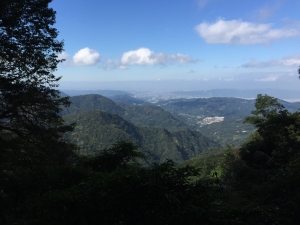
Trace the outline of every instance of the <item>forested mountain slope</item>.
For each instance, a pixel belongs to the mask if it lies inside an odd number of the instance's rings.
[[[164,128],[173,131],[179,130],[188,126],[180,120],[175,118],[173,115],[168,112],[163,110],[161,107],[149,105],[138,105],[140,106],[132,105],[127,105],[123,103],[116,103],[125,110],[123,114],[119,115],[123,118],[129,121],[138,126],[147,126],[159,128]]]
[[[78,144],[81,149],[81,153],[86,154],[94,154],[97,150],[101,150],[112,146],[112,144],[122,140],[127,141],[131,141],[140,146],[140,150],[157,162],[162,162],[169,158],[176,162],[180,162],[191,158],[210,148],[219,146],[216,142],[212,141],[198,132],[187,129],[174,132],[171,132],[163,128],[143,127],[138,127],[129,122],[128,122],[117,115],[98,110],[93,110],[64,116],[65,122],[76,122],[77,125],[74,131],[68,136],[72,142]]]
[[[110,99],[100,95],[94,94],[88,94],[90,95],[85,95],[75,96],[70,98],[71,103],[72,103],[70,107],[65,109],[63,112],[63,115],[72,114],[90,110],[100,110],[116,114],[123,114],[125,110]]]
[[[128,121],[138,126],[147,126],[164,128],[173,131],[181,129],[187,127],[183,122],[175,118],[168,112],[159,107],[150,105],[127,105],[123,103],[116,103],[110,99],[99,95],[85,95],[81,96],[76,96],[69,98],[72,103],[70,107],[64,110],[63,115],[72,114],[92,110],[99,110],[119,115],[119,116]]]

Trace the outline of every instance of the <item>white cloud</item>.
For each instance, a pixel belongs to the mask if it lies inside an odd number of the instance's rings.
[[[152,65],[156,63],[156,59],[154,57],[150,57],[153,55],[153,52],[149,50],[151,49],[145,48],[141,48],[139,49],[130,51],[123,53],[121,60],[121,64],[124,65],[135,65],[133,64],[142,65]]]
[[[57,59],[60,60],[64,60],[62,59],[66,60],[69,56],[69,54],[67,52],[63,51],[57,55]]]
[[[94,65],[100,61],[100,54],[95,50],[91,49],[87,47],[85,47],[77,52],[73,57],[73,61],[74,65],[81,66],[89,66]]]
[[[164,65],[170,63],[176,63],[181,64],[194,61],[190,56],[181,54],[180,53],[176,54],[171,54],[157,53],[157,54],[147,48],[138,48],[140,49],[130,51],[123,53],[121,60],[121,64],[124,65]]]
[[[200,24],[195,28],[197,32],[207,43],[218,44],[218,43],[225,44],[239,44],[243,45],[262,44],[267,44],[274,40],[291,37],[300,36],[300,30],[296,28],[292,28],[272,29],[270,24],[259,24],[248,22],[244,22],[240,20],[232,20],[228,21],[220,19],[216,22],[212,24],[204,22]]]
[[[106,62],[101,67],[107,70],[114,69],[125,69],[129,67],[129,66],[138,65],[146,66],[157,65],[178,64],[180,64],[196,62],[197,60],[193,59],[189,55],[179,54],[181,53],[175,54],[155,53],[149,49],[147,48],[139,48],[139,49],[126,52],[124,52],[120,60],[118,60],[114,61],[110,59],[106,60]]]
[[[251,67],[262,68],[278,66],[300,66],[300,55],[293,55],[291,56],[283,57],[282,59],[278,60],[273,60],[262,62],[261,62],[254,60],[248,63],[242,65],[242,67],[248,68]]]
[[[273,82],[277,80],[278,78],[275,76],[270,76],[270,77],[259,79],[255,79],[255,81],[264,82]]]

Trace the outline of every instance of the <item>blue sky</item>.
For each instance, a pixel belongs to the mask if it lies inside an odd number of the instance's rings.
[[[267,88],[300,89],[300,82],[297,78],[297,71],[300,64],[300,0],[246,0],[240,1],[234,0],[98,0],[73,1],[69,0],[53,0],[50,6],[57,12],[57,22],[55,26],[60,32],[59,39],[65,40],[65,51],[58,56],[67,60],[59,66],[56,75],[63,76],[61,83],[61,89],[130,89],[142,89],[143,85],[175,90],[192,89],[232,88],[245,89]]]

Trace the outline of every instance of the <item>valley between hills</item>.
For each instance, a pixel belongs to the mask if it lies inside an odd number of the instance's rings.
[[[176,99],[162,100],[155,103],[151,103],[122,93],[106,97],[98,94],[89,94],[70,97],[71,105],[62,112],[63,117],[66,123],[76,122],[75,130],[66,136],[79,147],[78,152],[84,155],[94,155],[100,150],[110,148],[112,144],[121,141],[129,141],[135,143],[144,154],[152,161],[161,163],[168,159],[172,159],[174,162],[179,163],[193,158],[207,152],[219,152],[227,146],[238,147],[247,140],[254,130],[254,126],[244,122],[244,118],[250,115],[254,107],[255,100],[248,100],[239,98],[219,97],[183,99],[185,98]],[[279,100],[290,111],[295,111],[300,107],[300,103],[291,103]]]

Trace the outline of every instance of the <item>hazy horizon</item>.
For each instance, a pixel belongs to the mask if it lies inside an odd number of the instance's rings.
[[[104,81],[90,82],[84,81],[78,82],[74,81],[64,82],[60,82],[60,86],[59,89],[70,90],[102,90],[106,89],[113,90],[136,91],[169,91],[197,91],[202,90],[225,89],[248,90],[257,90],[274,89],[283,90],[300,91],[300,81],[296,77],[295,82],[290,84],[288,83],[284,85],[283,82],[281,85],[263,84],[257,84],[253,82],[245,80],[246,81],[233,81],[229,82],[217,80],[213,81],[186,80],[152,80],[144,81],[139,80],[117,81]]]

